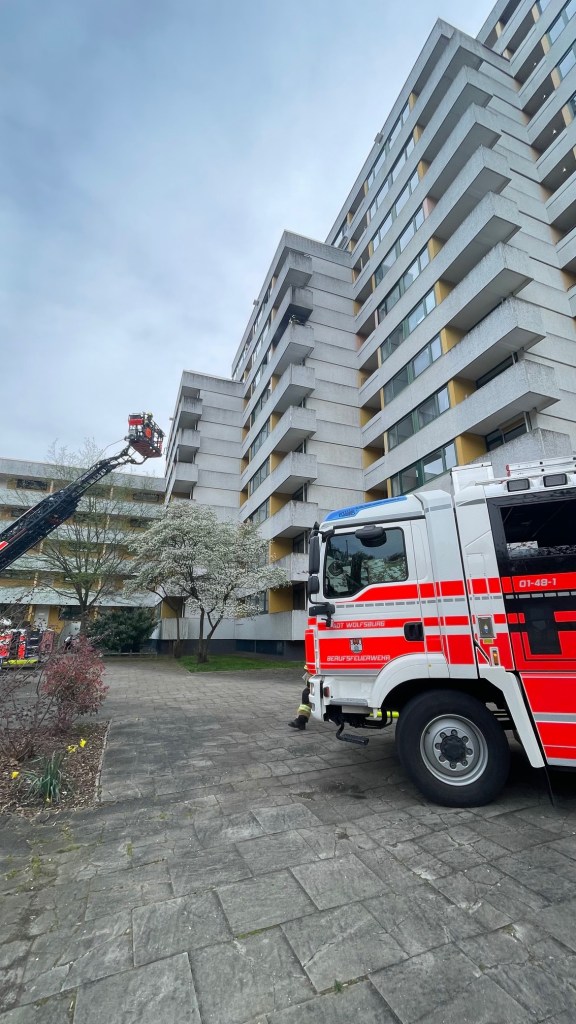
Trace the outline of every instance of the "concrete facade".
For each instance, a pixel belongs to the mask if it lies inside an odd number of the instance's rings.
[[[290,574],[290,588],[269,595],[267,613],[250,623],[235,624],[234,636],[291,644],[302,640],[303,576],[298,559],[305,553],[307,532],[331,508],[406,492],[418,486],[446,486],[451,466],[491,458],[498,469],[510,461],[561,455],[576,448],[576,6],[573,0],[512,0],[496,5],[476,40],[438,20],[323,243],[287,232],[282,236],[234,359],[232,377],[240,408],[239,518],[257,520],[270,543],[271,558],[281,560]]]
[[[48,567],[42,557],[46,541],[42,541],[20,557],[0,575],[0,607],[21,606],[28,620],[34,625],[69,631],[75,619],[74,612],[77,602],[71,590],[68,594],[56,567]],[[106,529],[110,528],[109,541],[116,546],[125,538],[136,537],[162,510],[165,490],[165,479],[134,473],[113,472],[99,483],[96,509],[108,517]],[[76,470],[67,474],[66,468],[40,462],[32,462],[1,458],[0,463],[0,531],[5,528],[29,508],[71,480]],[[115,590],[96,602],[100,608],[154,607],[157,598],[148,593],[127,596],[122,591],[125,576],[120,575],[114,580]],[[83,498],[76,515],[50,534],[50,541],[61,541],[63,545],[80,538],[82,512],[88,508]],[[107,535],[99,531],[98,536],[104,542]],[[51,582],[58,586],[58,593],[49,586]]]

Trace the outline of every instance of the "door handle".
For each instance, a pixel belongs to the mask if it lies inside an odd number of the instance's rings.
[[[406,640],[414,642],[415,641],[424,641],[424,632],[423,623],[419,620],[414,622],[409,622],[404,625],[404,635]]]

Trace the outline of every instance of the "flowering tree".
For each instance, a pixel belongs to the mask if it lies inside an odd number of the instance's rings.
[[[197,656],[199,664],[207,661],[210,642],[223,617],[250,617],[258,614],[260,594],[287,584],[285,571],[268,563],[267,543],[261,536],[256,525],[249,522],[238,524],[220,522],[211,508],[190,502],[173,502],[165,508],[162,515],[132,546],[135,556],[133,563],[134,575],[127,588],[134,591],[149,590],[168,602],[178,617],[183,601],[199,614],[199,630]],[[177,644],[179,648],[180,633],[177,625]]]

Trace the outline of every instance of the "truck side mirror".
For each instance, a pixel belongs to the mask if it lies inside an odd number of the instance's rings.
[[[310,574],[318,574],[320,567],[320,543],[319,536],[316,534],[310,537],[309,544],[309,561],[308,570]]]
[[[336,610],[334,605],[328,602],[325,602],[320,604],[314,604],[309,606],[308,613],[310,617],[326,616],[326,623],[329,628],[332,623],[332,617]]]
[[[375,547],[385,543],[386,541],[386,530],[381,526],[377,526],[367,525],[356,530],[354,535],[358,539],[367,547]]]
[[[319,593],[320,589],[320,584],[318,575],[311,575],[307,581],[306,588],[308,598]]]

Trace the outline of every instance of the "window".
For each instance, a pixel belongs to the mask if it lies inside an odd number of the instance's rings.
[[[391,450],[436,419],[450,407],[447,385],[427,399],[406,416],[387,431],[387,442],[388,450]]]
[[[264,442],[267,438],[269,434],[270,422],[268,419],[264,426],[256,436],[249,449],[249,460],[252,460],[261,447]]]
[[[307,606],[307,598],[305,584],[294,584],[293,589],[293,610],[306,610]]]
[[[348,223],[347,217],[341,225],[332,245],[336,247],[342,248],[346,246],[348,240],[345,236]]]
[[[480,388],[487,384],[498,376],[515,363],[517,360],[516,354],[514,353],[477,379],[475,387]]]
[[[424,248],[422,251],[402,276],[394,287],[386,296],[377,308],[378,322],[381,322],[429,263],[429,258],[427,248]]]
[[[305,484],[300,488],[292,495],[291,500],[295,501],[306,502],[308,501],[308,488],[307,484]]]
[[[250,416],[250,427],[253,426],[264,405],[270,396],[271,392],[270,387],[267,387],[255,404],[254,408]]]
[[[267,614],[269,609],[268,600],[268,591],[264,591],[256,595],[255,601],[258,610],[257,614]]]
[[[392,496],[405,494],[426,483],[457,465],[456,453],[454,441],[435,451],[417,462],[409,466],[390,479]]]
[[[574,538],[575,499],[569,492],[549,492],[489,500],[488,505],[500,573],[515,580],[512,592],[505,597],[506,612],[513,612],[517,625],[512,623],[511,632],[520,632],[524,657],[537,665],[542,656],[555,656],[558,661],[570,658],[568,632],[573,626],[575,600],[572,592],[564,588],[559,594],[556,574],[573,573],[576,568],[576,546]],[[559,668],[569,668],[564,664],[558,664]]]
[[[16,482],[16,489],[23,489],[39,491],[48,491],[48,482],[44,480],[25,478],[19,478]]]
[[[422,206],[411,220],[406,228],[395,244],[388,252],[376,269],[374,273],[376,286],[380,283],[397,260],[408,243],[425,220]]]
[[[517,437],[527,433],[530,428],[528,413],[523,416],[508,423],[486,435],[485,439],[488,452],[492,451]]]
[[[296,554],[308,554],[308,544],[309,538],[307,533],[301,533],[293,538],[292,543],[292,552]]]
[[[324,592],[327,597],[345,597],[354,595],[366,586],[406,580],[408,575],[406,550],[403,531],[398,528],[382,530],[382,539],[376,542],[365,542],[353,532],[336,533],[327,541],[324,580]]]
[[[384,362],[416,328],[435,307],[436,303],[434,290],[431,290],[421,301],[382,343],[380,349],[382,360]]]
[[[250,496],[268,476],[270,471],[269,460],[268,458],[251,478],[248,482],[248,495]]]
[[[159,493],[151,491],[144,491],[140,492],[132,492],[132,501],[141,502],[153,504],[157,504],[163,501],[163,495]]]
[[[393,221],[398,215],[419,183],[419,177],[417,169],[411,177],[400,194],[377,231],[371,239],[374,250],[376,250],[387,233],[391,226]],[[372,219],[375,215],[379,207],[382,203],[389,189],[389,185],[386,181],[369,210],[369,218]]]
[[[574,43],[568,51],[564,55],[557,65],[557,69],[562,80],[576,64],[576,43]]]
[[[571,110],[573,116],[576,120],[576,93],[569,99],[568,104]]]
[[[569,0],[556,19],[552,22],[546,34],[551,46],[555,42],[576,12],[576,0]]]
[[[268,499],[256,508],[252,515],[248,517],[248,521],[257,524],[264,522],[269,516],[269,499]]]
[[[398,137],[403,126],[410,114],[410,105],[407,103],[382,145],[382,147],[377,159],[369,172],[366,182],[368,188],[370,187],[382,168],[389,152],[394,143]]]
[[[576,570],[576,545],[574,535],[574,520],[575,510],[574,499],[570,500],[563,495],[561,499],[540,502],[526,501],[510,507],[500,505],[505,542],[505,549],[502,553],[508,563],[507,570],[514,575],[530,575],[541,572]],[[571,564],[566,566],[567,556]]]

